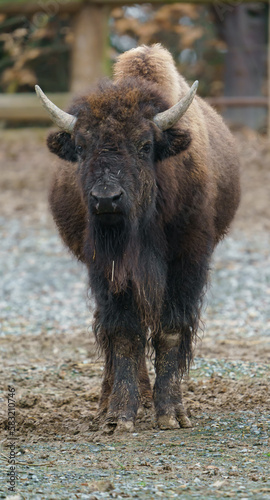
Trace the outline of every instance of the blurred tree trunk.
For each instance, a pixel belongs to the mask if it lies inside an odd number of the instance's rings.
[[[220,33],[227,45],[227,53],[225,59],[225,79],[224,96],[249,96],[258,97],[266,94],[267,90],[267,12],[268,6],[264,4],[254,3],[235,6],[224,5],[222,12],[215,9],[216,17]],[[224,114],[225,118],[234,123],[240,123],[255,129],[266,128],[267,109],[263,107],[253,107],[234,107],[228,108]]]
[[[108,15],[108,10],[106,6],[100,5],[86,5],[74,16],[73,25],[74,38],[71,65],[72,63],[71,74],[71,91],[77,93],[81,93],[89,88],[91,84],[105,74],[106,59],[107,31]]]

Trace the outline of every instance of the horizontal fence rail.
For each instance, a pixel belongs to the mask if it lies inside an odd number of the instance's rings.
[[[47,112],[43,108],[38,100],[37,96],[33,93],[22,93],[20,94],[0,94],[0,120],[6,122],[46,122],[50,122]],[[48,94],[49,98],[58,106],[63,109],[66,109],[71,99],[71,94],[67,93],[58,93],[56,94]]]
[[[38,100],[38,99],[34,93],[23,93],[19,94],[0,94],[0,121],[8,122],[46,122],[50,123],[50,119]],[[268,99],[265,97],[227,97],[210,97],[205,99],[216,108],[231,107],[236,107],[256,106],[268,107]],[[65,110],[73,99],[73,94],[69,93],[49,93],[48,96],[56,105]]]

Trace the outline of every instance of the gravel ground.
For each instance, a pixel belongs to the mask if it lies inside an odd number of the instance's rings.
[[[1,320],[1,335],[11,334],[15,335],[28,334],[39,335],[41,330],[54,330],[55,333],[68,332],[75,328],[87,327],[90,323],[87,305],[87,277],[84,267],[71,258],[61,243],[56,233],[45,227],[25,227],[22,220],[10,220],[0,219],[1,229],[1,250],[0,273],[2,285],[0,296]]]
[[[0,349],[3,356],[0,368],[0,414],[1,446],[0,498],[8,498],[7,479],[9,449],[7,435],[7,384],[16,388],[16,437],[17,485],[14,499],[73,499],[130,498],[154,499],[158,498],[209,499],[235,498],[270,499],[269,453],[270,409],[269,387],[270,375],[270,301],[269,168],[269,149],[263,139],[247,131],[238,137],[242,163],[245,168],[243,202],[230,236],[218,247],[213,261],[211,283],[206,298],[206,308],[203,314],[204,332],[197,344],[195,361],[189,376],[184,380],[184,398],[194,428],[177,431],[158,431],[152,413],[139,417],[134,435],[106,437],[88,430],[96,411],[103,367],[102,359],[97,354],[91,329],[92,301],[87,292],[87,276],[83,267],[74,261],[60,242],[46,208],[47,175],[43,171],[49,157],[42,149],[45,132],[38,131],[34,137],[25,131],[17,132],[6,131],[0,153],[1,164],[6,166],[0,180],[4,193],[0,206],[2,214],[0,218],[0,274],[2,286],[0,292]],[[152,382],[155,372],[152,363],[147,361]]]
[[[45,443],[32,444],[31,447],[21,447],[19,452],[20,490],[24,498],[43,499],[71,499],[134,498],[148,499],[165,498],[180,498],[186,500],[192,498],[199,498],[204,500],[221,498],[250,498],[264,500],[269,500],[270,485],[268,481],[269,471],[269,458],[264,444],[267,440],[267,432],[265,428],[265,419],[253,420],[252,416],[230,414],[225,417],[220,417],[217,422],[213,417],[204,415],[196,424],[192,432],[183,434],[171,431],[169,441],[164,431],[144,433],[143,443],[135,433],[129,437],[129,444],[122,439],[108,443],[71,443],[58,441],[49,444]],[[201,432],[202,423],[205,431]]]

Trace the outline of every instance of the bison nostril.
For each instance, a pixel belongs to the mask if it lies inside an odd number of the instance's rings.
[[[92,191],[91,190],[90,195],[97,203],[99,201],[99,197]]]
[[[123,194],[123,191],[120,192],[112,196],[112,202],[116,202],[119,201]]]

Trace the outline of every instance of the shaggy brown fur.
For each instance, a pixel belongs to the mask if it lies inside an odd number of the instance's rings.
[[[161,428],[173,428],[190,425],[183,408],[180,385],[181,375],[189,366],[192,356],[192,344],[198,327],[201,303],[207,279],[210,258],[216,244],[225,235],[239,202],[239,180],[237,155],[231,134],[218,114],[198,96],[176,126],[162,133],[152,120],[155,114],[167,109],[187,93],[189,88],[183,77],[178,74],[170,54],[158,44],[152,47],[139,47],[123,54],[115,65],[113,82],[104,81],[90,94],[75,101],[69,112],[78,117],[74,133],[59,132],[48,135],[48,147],[63,160],[55,174],[50,193],[50,203],[53,215],[63,240],[78,259],[86,263],[89,271],[90,286],[96,301],[97,309],[94,328],[98,343],[105,352],[106,366],[100,402],[100,414],[104,417],[107,430],[132,430],[139,403],[149,402],[150,388],[144,357],[147,332],[150,328],[156,355],[156,381],[154,389],[154,399],[158,423]],[[97,199],[115,208],[99,213]]]

